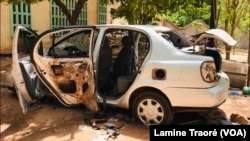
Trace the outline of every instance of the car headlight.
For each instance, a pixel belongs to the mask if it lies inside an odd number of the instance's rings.
[[[216,72],[216,67],[214,62],[212,61],[205,61],[207,62],[203,62],[201,65],[200,71],[201,69],[201,75],[204,81],[209,82],[209,83],[214,82],[218,80],[218,76]]]

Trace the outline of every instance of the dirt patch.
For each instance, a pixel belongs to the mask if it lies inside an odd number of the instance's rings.
[[[69,140],[76,141],[104,141],[108,137],[107,130],[103,129],[106,125],[102,124],[98,124],[98,127],[101,127],[100,130],[93,129],[85,120],[92,116],[91,112],[83,106],[69,107],[65,107],[52,98],[48,97],[31,106],[27,114],[23,114],[16,95],[15,95],[5,88],[1,88],[0,98],[1,100],[0,108],[1,112],[1,140],[6,141],[45,141],[52,140],[65,141]],[[109,107],[108,123],[113,123],[117,128],[122,127],[119,131],[120,134],[112,140],[126,141],[130,140],[137,141],[145,141],[149,140],[149,127],[141,124],[133,119],[128,111],[122,109]],[[246,119],[250,117],[250,96],[242,95],[240,89],[238,95],[233,95],[229,94],[227,101],[219,107],[225,114],[226,118],[230,119],[231,114],[236,114],[240,115]],[[176,115],[174,124],[208,124],[208,122],[202,117],[194,113],[184,113]]]
[[[230,116],[233,114],[238,114],[244,117],[245,119],[250,118],[250,94],[249,96],[245,95],[241,95],[241,90],[238,95],[230,95],[230,93],[226,102],[220,106],[221,110],[222,108],[223,110],[226,114],[227,118],[231,119],[230,118]]]
[[[85,120],[93,115],[83,106],[79,106],[67,108],[62,105],[52,98],[44,99],[31,107],[26,115],[22,113],[17,97],[11,93],[6,89],[1,88],[1,140],[8,141],[12,141],[16,140],[21,141],[34,141],[34,139],[38,141],[56,140],[93,141],[104,141],[107,137],[107,130],[104,130],[105,124],[96,124],[102,129],[98,130],[93,129]],[[122,127],[119,131],[120,134],[114,140],[125,141],[129,140],[138,141],[144,141],[149,140],[149,127],[142,124],[136,121],[130,116],[129,112],[121,109],[114,108],[110,108],[108,122],[114,124],[116,128]],[[225,113],[228,119],[232,113],[239,114],[245,118],[250,117],[250,97],[241,95],[229,95],[228,100],[220,107]],[[193,113],[183,113],[176,116],[175,124],[207,124],[204,118]]]
[[[12,94],[6,89],[1,89],[1,140],[9,141],[18,140],[32,141],[37,140],[41,141],[46,140],[82,140],[91,141],[96,138],[104,138],[106,134],[106,130],[95,130],[85,122],[85,118],[87,118],[92,115],[84,106],[79,106],[67,108],[58,103],[52,98],[48,98],[47,100],[43,100],[36,104],[30,107],[28,113],[24,115],[21,110],[17,97]],[[117,121],[109,121],[112,122],[118,127],[127,124],[120,131],[119,140],[148,140],[149,138],[148,127],[132,121],[126,121],[124,118],[126,117],[120,117],[121,119],[114,117]],[[119,115],[126,115],[125,111],[120,110],[120,112],[113,113],[109,113],[113,116]],[[100,124],[99,127],[106,127]],[[83,130],[82,127],[87,127]],[[113,111],[116,110],[117,109],[112,109]]]

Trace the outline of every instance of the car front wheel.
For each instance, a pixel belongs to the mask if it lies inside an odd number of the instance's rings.
[[[163,124],[171,124],[173,120],[173,113],[172,113],[170,105],[167,99],[156,92],[152,91],[146,91],[142,93],[137,97],[135,99],[132,109],[133,115],[143,123],[147,125],[156,124],[154,125]]]

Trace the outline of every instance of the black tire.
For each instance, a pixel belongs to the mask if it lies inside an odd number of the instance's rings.
[[[149,125],[170,124],[173,122],[173,113],[171,109],[171,107],[167,99],[156,92],[154,91],[144,91],[146,92],[142,92],[139,96],[138,95],[135,99],[133,103],[132,108],[133,116],[143,123],[144,124]]]

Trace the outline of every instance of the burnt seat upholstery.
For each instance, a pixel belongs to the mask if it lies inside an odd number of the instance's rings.
[[[109,43],[109,40],[106,36],[105,39],[104,39],[100,53],[98,67],[98,83],[99,87],[102,92],[107,92],[108,90],[111,86],[111,70],[110,72],[111,67],[112,55],[112,50]]]
[[[117,87],[118,93],[123,93],[128,89],[130,85],[133,81],[135,77],[135,74],[132,73],[132,70],[134,53],[132,45],[132,41],[130,37],[128,36],[124,36],[122,39],[122,41],[123,47],[114,63],[113,72],[114,77],[114,81],[117,83]]]
[[[132,70],[133,50],[132,46],[132,42],[129,36],[124,36],[122,39],[123,48],[122,49],[118,55],[114,63],[113,70],[114,80],[117,81],[117,78],[120,76],[124,76],[130,74],[131,74]]]

